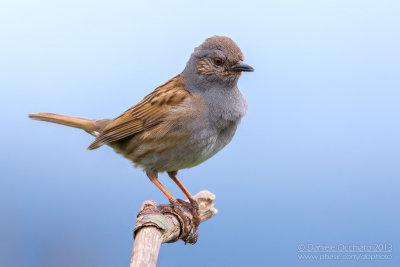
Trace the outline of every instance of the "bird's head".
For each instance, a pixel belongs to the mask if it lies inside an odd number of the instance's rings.
[[[207,39],[198,47],[194,51],[191,56],[183,73],[184,77],[189,76],[194,80],[201,83],[206,86],[207,83],[218,84],[224,87],[228,87],[235,86],[240,76],[243,71],[251,72],[255,70],[245,63],[243,54],[241,50],[234,41],[227,37],[221,36],[214,36]]]

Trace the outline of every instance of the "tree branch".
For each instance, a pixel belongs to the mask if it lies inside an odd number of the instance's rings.
[[[151,200],[143,202],[141,209],[138,214],[136,223],[134,229],[134,236],[135,240],[131,260],[130,267],[148,266],[155,267],[157,262],[159,250],[162,243],[170,243],[178,241],[179,239],[186,240],[190,239],[190,232],[185,232],[185,229],[183,220],[173,209],[172,205],[163,205],[157,206],[156,202]],[[214,203],[215,195],[208,191],[201,191],[194,196],[194,199],[198,202],[199,208],[199,214],[201,222],[209,219],[219,212],[214,207]],[[188,209],[184,211],[191,220],[193,218]]]

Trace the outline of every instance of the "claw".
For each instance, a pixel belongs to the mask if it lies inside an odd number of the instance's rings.
[[[198,227],[200,223],[198,203],[194,199],[190,200],[190,203],[181,199],[178,199],[174,201],[170,201],[177,215],[181,218],[183,223],[182,227],[183,229],[182,238],[185,244],[189,243],[193,244],[196,243],[198,236]]]

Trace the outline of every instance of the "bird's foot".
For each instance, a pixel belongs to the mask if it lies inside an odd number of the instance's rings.
[[[199,210],[199,206],[197,201],[195,199],[191,198],[189,198],[189,199],[191,206],[191,210],[193,218],[193,224],[194,224],[196,228],[196,232],[197,232],[199,224],[200,224]]]
[[[183,231],[181,235],[181,239],[186,243],[194,244],[197,242],[198,234],[198,227],[200,223],[199,210],[198,204],[196,200],[192,199],[191,198],[190,203],[181,199],[177,199],[176,201],[170,201],[173,206],[174,210],[181,219],[183,225],[182,226]]]

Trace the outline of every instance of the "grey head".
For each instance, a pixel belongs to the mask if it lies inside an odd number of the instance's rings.
[[[250,72],[255,70],[253,68],[245,63],[243,54],[241,50],[232,39],[222,36],[214,36],[207,39],[198,47],[196,47],[189,60],[182,74],[186,85],[189,91],[206,91],[213,87],[224,88],[236,88],[237,82],[242,72],[245,71]]]

